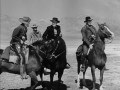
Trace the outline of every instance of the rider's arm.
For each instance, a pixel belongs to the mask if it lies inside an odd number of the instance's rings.
[[[49,29],[48,26],[45,32],[44,32],[42,37],[45,41],[46,40],[47,34]]]
[[[20,32],[20,28],[18,27],[16,28],[15,28],[12,34],[12,38],[16,38]]]
[[[92,31],[95,36],[96,36],[97,30],[96,32],[96,28],[92,25]]]
[[[20,31],[20,36],[21,40],[26,41],[27,39],[27,35],[26,34],[27,32],[28,31],[23,28],[21,28]]]
[[[89,39],[88,41],[86,34],[85,35],[85,30],[84,26],[81,30],[82,36],[83,38],[83,42],[84,40],[89,46],[90,44]]]
[[[39,40],[42,40],[42,36],[40,30],[39,32],[39,38],[38,36]]]
[[[60,26],[57,26],[57,37],[60,36],[61,30]]]

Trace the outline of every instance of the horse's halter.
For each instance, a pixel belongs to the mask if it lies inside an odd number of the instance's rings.
[[[55,54],[56,50],[57,51],[60,41],[58,39],[57,44],[57,46],[56,44],[54,50],[52,50],[52,54],[51,52],[49,59],[55,58],[55,59],[65,52],[65,51],[62,52],[56,55]],[[55,42],[55,41],[54,40],[54,42]]]

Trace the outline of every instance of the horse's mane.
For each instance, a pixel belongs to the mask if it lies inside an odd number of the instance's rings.
[[[45,40],[38,40],[33,43],[32,44],[33,46],[42,45],[43,45],[44,41]]]
[[[66,46],[64,39],[62,37],[58,37],[57,39],[60,44],[61,44],[60,47],[65,47],[65,48],[61,48],[60,52],[62,49],[66,50]]]
[[[37,52],[35,48],[31,45],[28,46],[29,50],[29,55],[32,57],[36,57],[37,62],[40,64],[42,62],[39,60],[43,59],[41,57]]]
[[[100,28],[99,28],[96,34],[96,38],[94,42],[94,48],[95,46],[94,50],[97,51],[95,52],[100,54],[101,52],[101,55],[104,51],[104,47],[105,43],[104,39],[101,38],[104,38],[102,32],[100,30]]]

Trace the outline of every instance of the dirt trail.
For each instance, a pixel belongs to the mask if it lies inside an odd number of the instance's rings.
[[[112,51],[109,52],[110,53],[107,52],[108,53],[107,57],[108,57],[106,66],[108,70],[106,72],[105,70],[103,84],[104,90],[120,90],[120,56],[113,55],[110,52],[112,52]],[[69,70],[65,70],[65,71],[63,75],[62,79],[64,82],[60,87],[62,88],[59,90],[80,90],[77,86],[77,83],[76,85],[75,81],[77,78],[77,64],[75,54],[75,49],[73,50],[67,50],[69,51],[67,57],[69,64],[70,62],[71,68]],[[4,82],[4,86],[5,90],[9,88],[10,89],[14,88],[18,89],[22,87],[25,87],[30,85],[30,79],[25,81],[24,79],[24,81],[20,80],[20,78],[17,74],[16,76],[14,75],[9,75],[7,79],[5,75],[4,78],[6,78],[7,81],[9,77],[10,80],[12,80],[7,83],[4,80],[6,79],[3,79],[2,75],[0,75],[0,89],[2,89],[3,87],[3,82]],[[86,73],[86,75],[87,83],[89,83],[90,84],[92,79],[91,72],[90,68],[89,67]],[[97,87],[99,83],[99,74],[100,74],[98,69],[96,69]],[[49,75],[48,75],[44,77],[45,82],[46,81],[49,81]],[[55,75],[54,81],[57,80],[57,75]],[[85,87],[81,90],[88,90],[89,89]],[[116,48],[112,48],[111,50],[116,50]],[[82,72],[81,74],[81,79],[82,77]],[[40,88],[42,87],[37,87]],[[57,90],[59,89],[54,89]]]

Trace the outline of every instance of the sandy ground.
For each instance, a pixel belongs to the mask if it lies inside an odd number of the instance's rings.
[[[108,44],[106,45],[106,49],[105,51],[107,55],[108,59],[107,60],[106,66],[108,70],[104,72],[103,89],[106,90],[120,90],[120,45],[118,44]],[[59,90],[80,90],[77,86],[76,82],[75,81],[77,78],[77,64],[75,54],[75,52],[77,48],[77,46],[69,46],[67,49],[67,57],[69,64],[70,62],[71,68],[69,70],[65,70],[64,74],[63,75],[62,80],[64,81],[63,84],[60,85]],[[9,89],[18,89],[24,87],[22,88],[29,86],[30,84],[30,78],[27,80],[21,80],[19,75],[12,74],[6,73],[2,73],[0,76],[0,89],[3,89],[4,87],[4,90]],[[87,85],[91,85],[92,76],[91,75],[91,71],[89,67],[86,73],[86,79]],[[100,70],[96,69],[96,75],[97,81],[96,83],[97,87],[95,88],[98,88],[99,84],[99,71]],[[47,76],[44,76],[44,80],[47,81],[49,81],[49,75],[45,75]],[[89,90],[88,87],[85,87],[81,90]],[[54,81],[58,80],[57,79],[57,75],[55,75]],[[80,77],[82,80],[82,74],[81,72],[81,77]],[[58,88],[55,88],[55,90],[58,90]],[[40,88],[42,87],[37,87],[41,90]],[[56,86],[56,81],[55,84]]]

